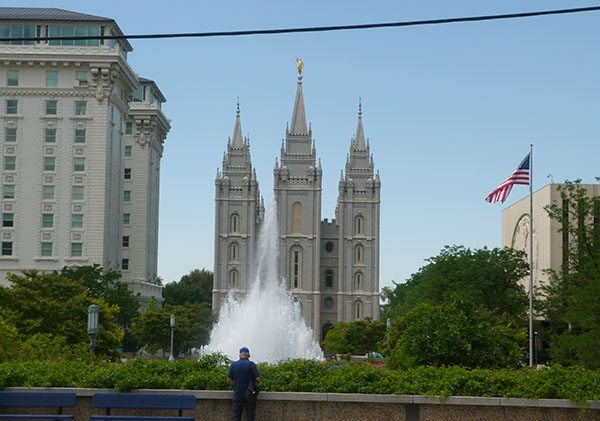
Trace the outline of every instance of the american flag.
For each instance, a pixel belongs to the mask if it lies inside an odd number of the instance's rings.
[[[513,185],[529,185],[530,181],[530,152],[522,161],[514,172],[485,198],[486,201],[493,204],[499,201],[503,203],[511,192]]]

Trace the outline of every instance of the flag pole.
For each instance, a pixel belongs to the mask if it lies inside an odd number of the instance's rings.
[[[533,294],[534,278],[533,255],[533,224],[534,220],[533,211],[533,144],[530,144],[530,157],[529,168],[530,172],[529,189],[530,224],[529,225],[530,232],[529,237],[530,242],[529,247],[529,264],[530,268],[529,291],[529,367],[533,367],[534,336],[533,325]]]

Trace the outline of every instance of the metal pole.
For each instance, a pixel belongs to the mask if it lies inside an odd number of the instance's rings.
[[[170,318],[171,336],[171,341],[170,352],[169,361],[173,361],[175,360],[174,351],[174,337],[175,319],[175,315],[171,314]]]
[[[98,331],[99,319],[99,312],[100,310],[98,306],[93,304],[88,307],[88,324],[87,328],[88,334],[90,338],[90,352],[93,356],[95,353],[96,343],[96,339]]]
[[[534,343],[533,318],[533,297],[534,277],[533,254],[533,237],[534,227],[533,204],[533,144],[530,144],[530,160],[529,164],[530,174],[529,188],[530,204],[530,228],[529,238],[530,242],[529,255],[530,277],[529,282],[529,367],[533,367],[534,357],[533,353]]]

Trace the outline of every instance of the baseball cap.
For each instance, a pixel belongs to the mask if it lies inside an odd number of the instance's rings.
[[[242,354],[250,354],[249,349],[246,347],[242,347],[241,349],[240,347],[239,353]]]

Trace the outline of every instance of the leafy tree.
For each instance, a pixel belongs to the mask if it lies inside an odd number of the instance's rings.
[[[16,327],[5,320],[0,312],[0,363],[7,361],[16,359],[20,352],[21,343]]]
[[[196,303],[212,303],[213,273],[204,269],[200,270],[196,269],[183,276],[179,282],[173,282],[166,285],[163,290],[164,305],[180,305]]]
[[[159,350],[166,351],[170,350],[170,339],[171,335],[170,324],[170,315],[174,314],[176,318],[174,333],[174,351],[176,355],[193,347],[200,347],[208,342],[211,327],[214,320],[214,316],[208,303],[196,304],[189,304],[177,306],[167,305],[161,308],[154,299],[147,308],[133,323],[133,332],[140,343],[144,344],[147,351],[153,353]]]
[[[70,347],[75,347],[88,342],[87,327],[87,313],[89,305],[94,304],[100,306],[99,327],[96,350],[98,354],[116,357],[115,349],[121,343],[123,332],[114,321],[119,307],[109,305],[101,298],[93,298],[88,295],[88,290],[79,282],[65,277],[57,273],[44,274],[36,271],[24,271],[21,275],[9,274],[7,279],[11,282],[9,287],[0,287],[0,300],[3,304],[3,313],[5,320],[16,328],[22,338],[29,338],[37,334],[41,334],[64,338],[64,343]]]
[[[323,342],[323,347],[327,352],[334,353],[353,353],[353,354],[370,352],[380,350],[378,344],[384,338],[386,328],[384,322],[367,319],[351,322],[344,322],[336,323],[327,333]]]
[[[590,368],[600,368],[600,361],[597,356],[600,345],[600,198],[590,196],[580,183],[580,179],[558,187],[562,199],[560,203],[554,203],[546,207],[549,216],[562,225],[561,231],[568,239],[568,244],[563,250],[563,264],[561,268],[550,272],[550,283],[541,289],[546,299],[540,301],[540,306],[547,319],[551,359],[563,365],[580,365]]]
[[[447,303],[437,304],[422,303],[416,306],[405,315],[398,318],[393,322],[390,335],[392,348],[387,364],[392,368],[403,368],[426,365],[441,366],[457,365],[474,368],[517,367],[525,356],[525,346],[527,342],[527,329],[517,329],[513,326],[498,323],[496,316],[484,308],[467,301],[452,301]]]
[[[438,304],[447,303],[457,300],[464,300],[478,304],[500,317],[525,319],[528,300],[524,290],[518,281],[529,273],[523,252],[511,249],[487,248],[471,250],[462,246],[446,246],[439,255],[428,259],[427,264],[414,274],[403,284],[395,284],[394,288],[383,288],[382,297],[385,301],[383,318],[395,318],[406,314],[413,308],[422,303]]]

